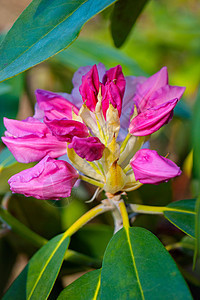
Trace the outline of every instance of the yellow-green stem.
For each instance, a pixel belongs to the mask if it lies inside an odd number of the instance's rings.
[[[124,150],[127,144],[129,139],[131,136],[131,135],[129,132],[121,145],[120,150],[120,152],[121,154]]]
[[[134,212],[138,213],[151,214],[163,214],[164,210],[166,210],[166,207],[153,206],[143,205],[135,204],[131,204],[131,208]]]
[[[118,201],[117,205],[122,217],[123,223],[123,227],[124,225],[125,230],[128,230],[129,226],[129,220],[128,215],[124,201],[122,199]]]
[[[84,225],[94,218],[95,217],[105,212],[113,209],[113,207],[111,206],[105,205],[102,203],[97,206],[93,208],[87,212],[82,216],[64,233],[63,238],[64,239],[68,236],[70,236],[74,234],[77,231]]]
[[[103,188],[104,186],[104,184],[100,182],[88,177],[83,175],[79,175],[79,179],[80,179],[87,182],[99,187]]]

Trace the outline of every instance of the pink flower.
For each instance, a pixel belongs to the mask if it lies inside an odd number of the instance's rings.
[[[174,108],[177,102],[183,94],[184,88],[180,87],[175,87],[168,85],[167,69],[163,68],[157,73],[149,78],[129,76],[125,78],[119,65],[106,71],[102,64],[92,66],[82,67],[74,74],[73,81],[74,87],[71,94],[58,94],[42,90],[36,90],[37,101],[35,115],[22,121],[3,119],[7,131],[2,139],[18,161],[26,163],[36,161],[40,161],[37,165],[30,169],[21,172],[11,177],[9,183],[13,192],[35,197],[39,199],[58,199],[69,196],[72,188],[78,178],[86,180],[112,194],[134,190],[144,183],[156,184],[168,180],[173,177],[180,175],[181,171],[174,163],[151,150],[141,148],[146,146],[145,139],[140,137],[148,135],[159,129],[163,125],[169,122],[172,117]],[[73,166],[64,160],[69,160]]]
[[[5,133],[5,137],[2,137],[2,140],[18,161],[24,163],[28,163],[36,161],[40,161],[44,156],[48,155],[53,158],[57,158],[67,153],[67,143],[60,141],[55,137],[51,133],[51,132],[45,124],[36,119],[30,117],[23,121],[11,120],[4,118],[4,124],[7,130]]]
[[[179,167],[174,163],[170,160],[166,158],[161,156],[154,150],[145,149],[141,149],[136,153],[130,162],[131,167],[132,167],[135,177],[135,179],[140,181],[141,183],[146,184],[158,184],[162,182],[166,182],[171,178],[181,175],[181,171]]]
[[[168,77],[167,68],[163,67],[159,72],[150,77],[142,83],[137,85],[137,90],[134,97],[134,102],[136,105],[137,112],[133,111],[136,115],[132,120],[129,127],[130,133],[136,136],[144,136],[149,135],[156,131],[169,122],[172,118],[173,114],[173,110],[179,100],[185,91],[185,87],[172,86],[168,85]]]
[[[66,118],[68,119],[72,119],[72,111],[77,114],[78,114],[78,108],[64,97],[58,94],[51,92],[43,90],[36,90],[37,105],[36,110],[35,118],[40,118],[45,116],[50,120]]]
[[[121,115],[122,101],[125,89],[126,82],[123,74],[121,66],[119,65],[111,69],[106,72],[103,78],[102,83],[99,80],[98,70],[96,64],[82,77],[82,83],[79,90],[83,100],[88,108],[93,112],[95,111],[96,105],[98,101],[98,95],[100,90],[102,101],[102,111],[106,120],[106,113],[110,103],[118,110],[119,116]]]
[[[28,197],[30,196],[34,197],[38,199],[47,199],[58,200],[62,197],[69,197],[71,193],[72,188],[79,176],[77,171],[68,163],[64,161],[60,160],[56,160],[47,156],[46,156],[34,167],[23,171],[11,177],[8,182],[10,184],[10,188],[13,193],[21,193]]]

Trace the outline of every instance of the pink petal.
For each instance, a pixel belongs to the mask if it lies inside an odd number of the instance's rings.
[[[97,101],[97,97],[99,89],[99,79],[97,67],[95,64],[90,70],[89,72],[85,74],[82,78],[82,83],[79,89],[81,95],[83,100],[83,102],[85,102],[88,108],[92,111],[94,111],[96,106]]]
[[[171,86],[167,85],[157,90],[150,96],[148,101],[147,108],[153,107],[159,105],[160,105],[169,101],[176,98],[176,99],[180,100],[185,90],[185,87],[173,86]]]
[[[117,108],[119,116],[121,115],[122,101],[122,100],[119,89],[113,82],[110,82],[108,86],[107,84],[105,87],[105,89],[102,89],[104,92],[102,103],[102,109],[105,120],[106,118],[106,113],[110,103],[112,104],[114,108]]]
[[[75,136],[82,137],[86,137],[89,135],[88,128],[82,123],[77,121],[64,119],[58,120],[52,120],[52,121],[45,117],[44,120],[45,123],[51,131],[54,136],[60,141],[71,142],[73,137]]]
[[[158,106],[148,109],[141,113],[136,116],[131,122],[129,128],[130,133],[136,136],[144,136],[149,135],[161,128],[162,126],[166,124],[171,120],[173,112],[173,110],[176,105],[178,101],[178,99],[174,99],[170,101],[168,101],[168,102]]]
[[[78,108],[73,104],[63,97],[62,96],[55,93],[43,90],[36,90],[36,96],[38,104],[38,106],[40,110],[44,111],[44,115],[50,119],[59,119],[64,118],[71,119],[72,117],[72,111],[74,111],[77,115],[78,113]]]
[[[38,199],[47,199],[58,200],[63,197],[69,197],[71,193],[71,190],[75,183],[78,178],[78,174],[76,170],[68,163],[64,161],[60,160],[56,160],[47,156],[36,165],[32,168],[23,171],[11,177],[8,182],[10,184],[10,188],[13,193],[18,193],[23,194],[28,197],[32,196]]]
[[[102,94],[103,95],[102,106],[103,113],[105,118],[106,118],[106,112],[108,108],[110,103],[112,104],[114,108],[117,108],[120,117],[121,113],[122,107],[122,100],[124,95],[126,82],[125,78],[122,72],[122,68],[119,64],[117,66],[108,70],[103,78],[103,83],[105,87]]]
[[[143,83],[138,85],[136,94],[134,98],[134,102],[135,102],[137,106],[139,111],[143,111],[146,107],[148,104],[148,99],[151,95],[154,92],[164,86],[168,84],[168,76],[167,67],[163,67],[161,70],[150,77]]]
[[[105,146],[103,145],[97,137],[90,137],[84,138],[74,137],[71,144],[69,144],[68,148],[73,148],[78,155],[82,158],[84,158],[88,161],[91,161],[98,160],[102,157]]]
[[[122,67],[120,65],[116,65],[118,66],[112,68],[107,71],[106,72],[103,78],[103,82],[101,82],[105,85],[110,84],[108,83],[113,82],[118,88],[119,89],[121,98],[123,98],[125,90],[126,81],[124,76],[122,72]]]
[[[126,78],[125,76],[126,84],[125,92],[122,105],[122,110],[120,120],[120,127],[127,132],[128,127],[130,122],[130,116],[133,112],[133,107],[134,103],[133,99],[135,94],[138,83],[143,83],[146,79],[145,77],[141,77],[127,76]]]
[[[5,133],[6,137],[2,137],[2,140],[14,156],[19,162],[26,163],[38,161],[48,154],[51,157],[56,158],[62,155],[66,154],[67,143],[58,141],[56,137],[52,136],[51,132],[45,124],[40,122],[40,121],[30,117],[23,121],[11,120],[4,118],[4,123],[7,130]]]
[[[74,74],[72,81],[74,87],[71,95],[73,99],[73,101],[69,100],[73,103],[79,108],[81,107],[82,103],[82,97],[80,93],[79,88],[82,83],[82,78],[85,74],[89,72],[92,67],[93,66],[83,66],[85,67],[80,67]],[[97,66],[97,68],[99,76],[99,79],[101,82],[104,75],[106,70],[104,65],[101,63],[100,62]]]
[[[133,169],[136,180],[138,180],[142,183],[147,184],[158,184],[162,182],[167,182],[168,180],[181,174],[181,170],[180,169],[175,163],[168,159],[159,155],[158,154],[155,150],[143,149],[142,149],[137,152],[133,158],[130,163],[132,168]]]
[[[42,123],[38,120],[34,118],[30,117],[29,117],[26,119],[21,121],[17,120],[10,119],[4,118],[4,124],[7,130],[7,134],[10,136],[17,137],[23,137],[33,135],[37,135],[38,137],[42,137],[46,135],[49,131],[46,125]]]
[[[32,135],[18,138],[12,137],[2,137],[2,140],[14,156],[16,160],[22,163],[28,163],[36,161],[40,161],[44,156],[48,155],[53,158],[57,158],[67,153],[67,143],[65,142],[58,141],[56,137],[55,137],[50,134],[45,135],[47,136],[42,137],[42,138],[36,135]]]

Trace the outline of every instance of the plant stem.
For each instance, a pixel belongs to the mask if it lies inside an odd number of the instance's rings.
[[[119,210],[121,214],[123,222],[123,227],[124,225],[125,230],[128,230],[130,226],[129,224],[129,220],[128,215],[124,201],[121,199],[120,201],[119,199],[118,206]]]
[[[138,204],[130,204],[131,209],[135,212],[137,213],[152,214],[163,214],[164,210],[170,210],[169,208],[157,206],[140,205]]]

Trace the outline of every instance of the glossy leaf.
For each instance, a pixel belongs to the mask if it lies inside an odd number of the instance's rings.
[[[98,298],[99,286],[100,274],[100,270],[94,270],[96,271],[89,272],[85,274],[68,286],[64,289],[57,299],[58,300],[66,300],[64,299],[73,300],[87,300],[91,299],[95,300],[100,298]]]
[[[184,200],[173,202],[166,206],[163,212],[164,212],[164,216],[173,224],[181,230],[187,234],[192,237],[195,237],[195,206],[196,200],[194,199],[190,199],[188,200]]]
[[[160,241],[151,233],[143,228],[136,227],[127,229],[126,232],[124,228],[114,235],[107,248],[103,261],[101,276],[100,300],[109,299],[138,299],[192,299],[189,291],[175,263]]]
[[[114,0],[96,0],[95,2],[92,0],[79,0],[75,1],[65,0],[56,0],[52,1],[46,0],[33,0],[20,16],[6,36],[0,46],[0,81],[7,79],[45,60],[68,47],[77,37],[83,25],[92,17],[116,1]]]
[[[115,4],[111,19],[111,31],[115,46],[117,47],[121,47],[123,43],[124,43],[132,28],[148,0],[139,0],[141,1],[133,0],[120,0]]]
[[[145,76],[146,74],[133,59],[129,57],[125,54],[120,51],[105,44],[102,44],[99,42],[87,39],[80,38],[74,42],[68,49],[60,53],[53,58],[52,62],[54,61],[59,62],[75,70],[82,66],[98,64],[100,61],[105,65],[107,69],[118,64],[122,65],[123,71],[126,75]]]
[[[55,237],[51,240],[36,253],[31,259],[28,264],[18,277],[14,282],[3,298],[3,300],[8,300],[12,299],[19,300],[28,299],[30,300],[47,299],[50,292],[57,277],[59,271],[67,248],[69,244],[69,237],[63,239],[63,234],[62,234]]]

